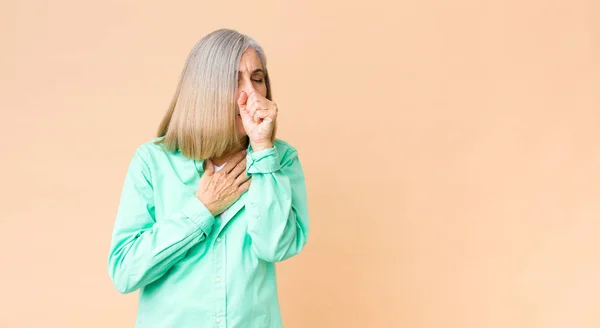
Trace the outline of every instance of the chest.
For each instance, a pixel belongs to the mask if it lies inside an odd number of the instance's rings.
[[[175,213],[181,210],[186,200],[196,195],[201,177],[201,173],[198,173],[194,166],[189,167],[180,165],[178,166],[166,166],[161,167],[160,173],[153,176],[153,186],[155,218],[158,221],[167,219]],[[216,221],[211,235],[220,233],[228,226],[233,225],[231,221],[234,220],[239,225],[245,226],[246,217],[244,209],[246,202],[247,193],[244,193],[223,212],[215,217]],[[214,167],[216,172],[220,171],[226,164]]]

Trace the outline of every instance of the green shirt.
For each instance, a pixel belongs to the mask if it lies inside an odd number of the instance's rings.
[[[195,195],[200,178],[204,173],[203,162],[184,157],[180,151],[170,152],[155,144],[156,138],[140,145],[135,151],[128,167],[114,224],[108,260],[109,275],[117,290],[123,294],[139,290],[139,302],[136,321],[137,328],[238,327],[282,327],[276,282],[275,263],[289,258],[299,253],[307,242],[309,222],[304,174],[295,148],[281,139],[276,139],[272,148],[255,152],[248,146],[246,174],[253,177],[250,188],[222,214],[215,217]]]

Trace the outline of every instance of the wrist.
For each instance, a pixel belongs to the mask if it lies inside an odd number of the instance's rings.
[[[202,199],[203,198],[199,195],[201,194],[196,193],[196,197],[213,216],[216,216],[216,211],[212,205],[212,204]]]

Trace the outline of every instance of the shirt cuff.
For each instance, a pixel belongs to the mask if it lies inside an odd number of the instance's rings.
[[[250,149],[247,154],[247,158],[246,169],[247,174],[260,173],[271,173],[277,171],[281,168],[280,163],[280,159],[277,147],[274,145],[273,147],[257,151]]]
[[[194,195],[194,196],[187,200],[184,204],[182,211],[184,215],[198,225],[204,232],[208,234],[212,229],[212,227],[215,221],[215,218],[205,205]]]

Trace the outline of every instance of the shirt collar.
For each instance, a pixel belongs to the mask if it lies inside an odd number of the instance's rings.
[[[193,160],[195,167],[199,174],[202,175],[204,172],[204,161],[206,160]],[[251,142],[248,142],[248,146],[246,149],[247,153],[249,153],[252,151],[252,147],[250,143]]]

